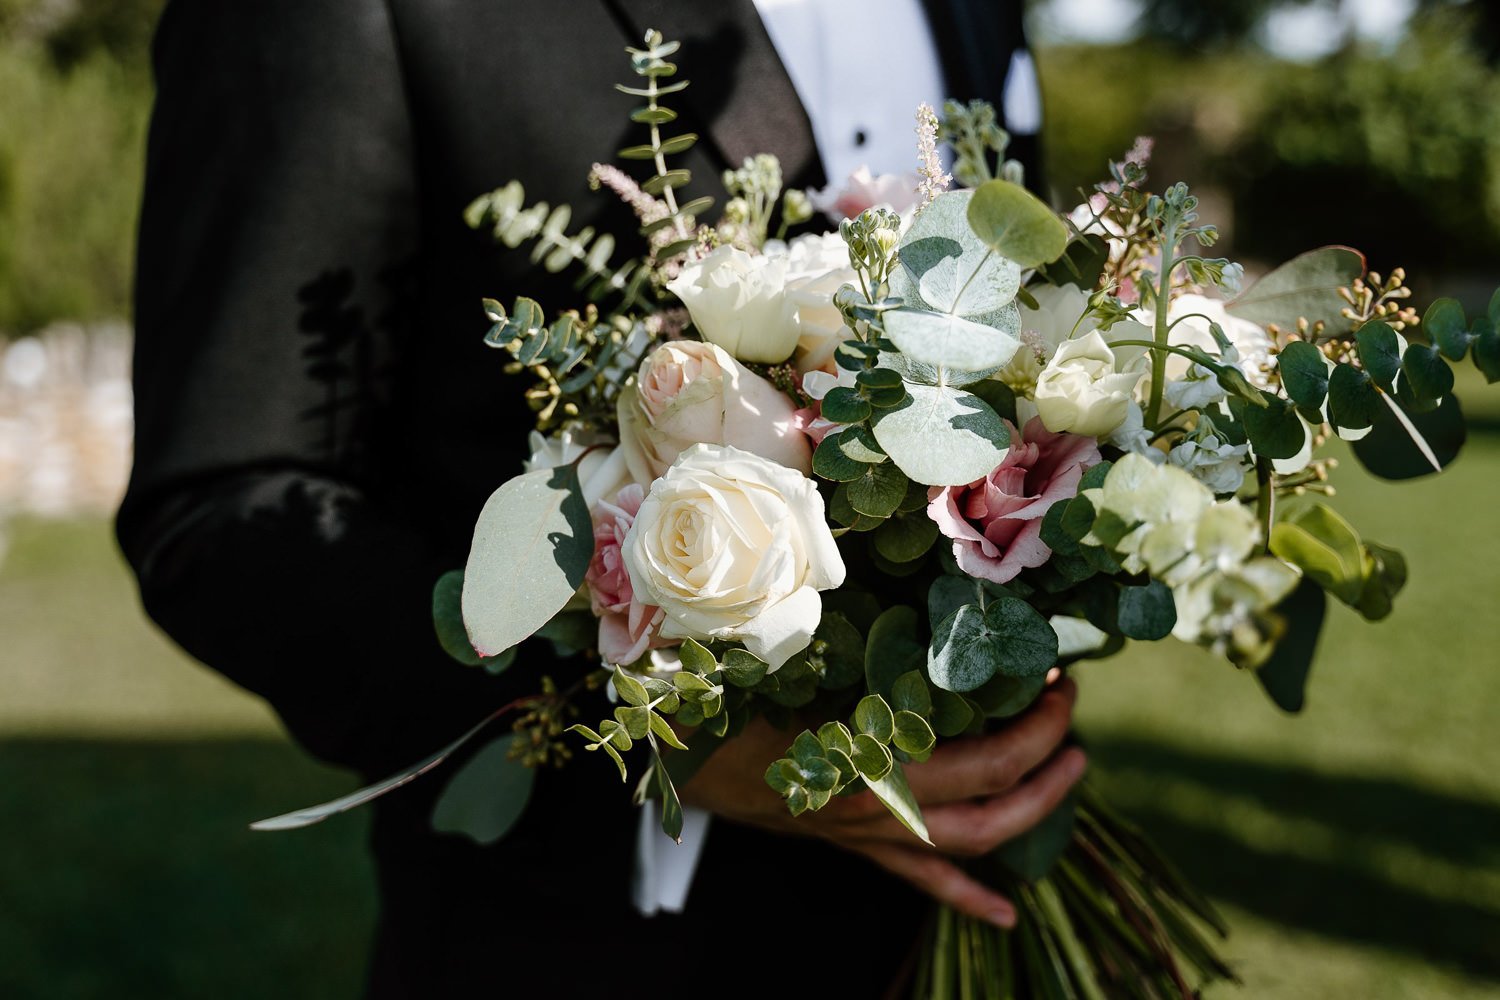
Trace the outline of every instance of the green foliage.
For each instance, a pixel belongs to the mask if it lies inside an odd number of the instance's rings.
[[[483,666],[491,674],[499,674],[509,667],[515,660],[514,646],[495,656],[482,657],[474,649],[469,641],[462,615],[461,599],[464,575],[463,571],[457,570],[443,574],[434,586],[433,599],[433,617],[435,629],[440,645],[446,653],[462,664],[470,666]]]
[[[479,515],[463,581],[462,610],[471,645],[482,656],[498,655],[533,634],[562,609],[578,590],[594,553],[592,524],[574,466],[541,469],[512,478],[493,493]]]
[[[915,482],[931,485],[965,485],[987,476],[1005,457],[1010,436],[1003,422],[990,406],[973,394],[951,387],[908,384],[909,402],[881,412],[874,425],[875,438],[897,467]]]
[[[1296,329],[1298,318],[1305,318],[1310,324],[1323,323],[1332,330],[1345,329],[1348,322],[1342,318],[1342,310],[1348,305],[1339,292],[1365,274],[1365,258],[1357,251],[1343,246],[1324,246],[1298,255],[1270,272],[1225,307],[1230,313],[1264,326],[1274,324],[1284,329]]]
[[[1001,597],[985,605],[966,604],[935,625],[928,658],[928,669],[934,683],[945,690],[962,693],[978,690],[997,674],[1013,678],[1042,677],[1057,660],[1057,636],[1045,619],[1029,604],[1017,598]]]
[[[440,833],[460,834],[486,846],[499,841],[518,821],[528,804],[536,773],[535,769],[524,764],[512,754],[513,734],[506,734],[483,747],[455,773],[437,800],[431,819],[433,829]]]
[[[1393,598],[1406,581],[1405,560],[1395,550],[1363,541],[1347,520],[1324,504],[1309,502],[1292,507],[1272,528],[1269,547],[1274,554],[1303,570],[1307,578],[1338,599],[1371,619],[1381,618],[1390,613]]]
[[[1152,580],[1143,585],[1130,585],[1122,587],[1119,594],[1116,614],[1120,632],[1128,638],[1147,641],[1157,641],[1169,636],[1178,618],[1171,589],[1159,580]]]
[[[1306,682],[1311,669],[1326,614],[1327,599],[1325,589],[1309,575],[1300,583],[1297,588],[1276,610],[1286,624],[1286,629],[1272,654],[1256,671],[1258,680],[1275,705],[1290,713],[1300,712],[1304,706]]]
[[[632,120],[647,125],[649,132],[649,143],[621,149],[617,155],[626,160],[649,160],[653,166],[653,174],[641,187],[646,193],[660,197],[666,204],[669,213],[665,217],[676,230],[677,240],[656,250],[655,257],[660,261],[677,255],[696,243],[696,236],[688,228],[690,217],[695,213],[707,210],[712,204],[711,199],[699,199],[686,206],[678,206],[675,189],[685,186],[692,178],[687,170],[668,168],[666,157],[685,152],[697,143],[697,135],[688,132],[664,139],[660,130],[662,125],[676,119],[676,114],[659,103],[662,97],[685,90],[687,81],[664,84],[660,82],[675,76],[678,67],[667,59],[680,49],[680,42],[666,41],[660,31],[648,30],[644,38],[645,49],[629,48],[633,71],[646,82],[641,86],[616,86],[620,92],[644,98],[647,104],[632,114]]]
[[[967,213],[968,221],[978,237],[993,250],[1024,268],[1036,268],[1059,259],[1067,248],[1069,237],[1068,229],[1054,211],[1021,186],[1004,180],[991,180],[978,187],[969,202]]]

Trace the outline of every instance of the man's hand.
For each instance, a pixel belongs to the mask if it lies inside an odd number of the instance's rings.
[[[1077,686],[1067,678],[1049,689],[1035,705],[1002,732],[944,742],[926,762],[905,766],[908,782],[922,810],[934,847],[929,847],[904,828],[869,790],[832,800],[820,811],[792,818],[780,797],[763,781],[768,765],[785,754],[793,736],[758,719],[714,753],[682,791],[683,801],[726,818],[777,832],[821,837],[862,855],[957,910],[1009,929],[1017,917],[1012,902],[963,873],[946,855],[979,856],[1030,829],[1054,809],[1083,774],[1087,759],[1076,746],[1057,752],[1069,726]]]

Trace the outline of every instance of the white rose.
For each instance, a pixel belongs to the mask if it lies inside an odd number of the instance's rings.
[[[536,430],[531,432],[529,441],[532,455],[524,464],[525,472],[568,465],[584,456],[578,466],[578,473],[585,502],[591,509],[600,498],[607,496],[612,497],[631,480],[624,451],[606,437],[595,432],[564,430],[546,438]]]
[[[616,403],[622,451],[631,476],[645,488],[664,473],[684,450],[701,443],[728,444],[805,473],[811,471],[811,444],[796,425],[795,406],[787,396],[734,360],[724,348],[696,341],[671,341],[657,347],[642,363],[635,381],[622,390]]]
[[[636,596],[666,612],[660,634],[665,638],[738,640],[775,670],[808,645],[823,613],[819,591],[835,588],[844,581],[845,567],[825,519],[823,502],[813,482],[800,473],[735,447],[700,445],[687,450],[651,488],[624,543],[623,554]]]
[[[1049,431],[1096,437],[1109,434],[1126,421],[1134,388],[1142,376],[1141,372],[1117,372],[1114,353],[1097,330],[1064,342],[1039,375],[1034,397],[1038,413]]]
[[[844,323],[842,315],[833,303],[834,296],[843,285],[857,281],[857,275],[850,264],[847,245],[838,232],[819,235],[805,235],[796,238],[780,252],[778,243],[767,244],[767,254],[784,252],[787,260],[786,288],[788,297],[796,308],[800,332],[795,354],[796,367],[802,372],[833,369],[833,354],[839,344],[851,335]]]
[[[778,364],[791,356],[799,341],[800,327],[796,306],[786,293],[787,257],[783,255],[752,255],[726,244],[717,248],[700,260],[688,263],[667,286],[683,303],[704,339],[724,349],[740,361]]]

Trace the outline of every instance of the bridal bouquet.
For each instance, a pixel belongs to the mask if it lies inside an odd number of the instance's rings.
[[[992,109],[980,103],[917,111],[918,172],[908,177],[857,176],[839,191],[785,191],[775,158],[758,156],[722,177],[727,202],[682,197],[691,176],[670,164],[696,137],[668,135],[675,45],[652,33],[632,55],[644,142],[618,153],[642,174],[596,164],[590,182],[624,200],[639,218],[640,256],[616,265],[611,234],[569,231],[569,208],[528,203],[516,181],[476,200],[467,221],[549,269],[579,273],[579,303],[485,302],[492,344],[533,377],[534,453],[526,471],[498,488],[480,514],[467,567],[439,581],[433,602],[438,636],[455,657],[492,672],[524,669],[528,641],[589,655],[599,667],[569,688],[541,676],[508,735],[450,784],[434,821],[493,840],[521,813],[534,768],[564,763],[580,746],[626,769],[633,750],[646,770],[637,795],[658,800],[665,835],[680,837],[684,815],[676,790],[717,746],[759,715],[788,730],[787,751],[765,774],[795,816],[867,788],[919,839],[928,833],[904,773],[942,742],[1000,726],[1035,700],[1057,669],[1117,652],[1127,640],[1196,642],[1253,675],[1281,708],[1297,710],[1329,596],[1373,620],[1387,615],[1407,576],[1400,553],[1364,537],[1327,501],[1336,438],[1375,474],[1396,479],[1440,470],[1456,453],[1465,431],[1451,365],[1469,356],[1491,382],[1500,377],[1500,293],[1482,317],[1442,299],[1418,316],[1399,270],[1382,279],[1350,248],[1315,249],[1244,287],[1240,265],[1205,254],[1217,236],[1185,185],[1146,189],[1149,142],[1140,142],[1078,208],[1060,216],[1024,189]],[[969,866],[1019,904],[1022,920],[1012,933],[938,909],[915,986],[919,996],[1192,996],[1189,979],[1233,978],[1207,939],[1220,917],[1129,824],[1086,788],[1024,838]],[[440,763],[452,746],[407,772],[348,798],[260,825],[298,826],[373,797]],[[576,693],[605,686],[616,704],[608,718],[577,722]],[[839,220],[836,231],[784,237],[820,210]]]

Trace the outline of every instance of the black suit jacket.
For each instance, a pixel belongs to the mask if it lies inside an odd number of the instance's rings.
[[[777,152],[792,185],[824,181],[807,121],[750,0],[571,0],[565,3],[434,0],[172,0],[160,22],[154,54],[159,90],[149,143],[136,298],[136,463],[117,529],[151,617],[190,653],[268,700],[310,752],[376,778],[418,759],[509,699],[534,689],[538,672],[567,675],[577,666],[523,661],[498,680],[451,662],[438,650],[429,617],[431,584],[442,571],[462,565],[474,519],[488,493],[520,468],[532,419],[500,353],[484,347],[480,296],[534,295],[550,310],[577,303],[569,281],[534,270],[525,254],[498,252],[460,221],[473,196],[516,177],[531,198],[574,205],[575,222],[631,231],[624,209],[585,185],[589,165],[640,139],[613,84],[632,80],[622,50],[651,26],[683,40],[683,125],[705,136],[685,164],[706,181],[752,152]],[[721,823],[713,828],[687,916],[639,920],[627,904],[635,821],[612,767],[591,758],[541,777],[528,814],[504,843],[488,850],[430,832],[427,820],[440,775],[409,787],[377,804],[373,836],[383,904],[370,984],[372,996],[452,996],[481,985],[501,997],[550,983],[564,997],[601,982],[628,997],[642,985],[628,970],[647,950],[698,954],[689,964],[717,966],[720,942],[735,960],[708,981],[746,986],[840,984],[840,995],[874,995],[908,951],[925,908],[914,895],[846,854]],[[1010,52],[1021,44],[1019,4],[934,0],[929,5],[953,95],[999,100]],[[848,960],[858,940],[875,947],[873,971]],[[772,943],[797,925],[787,969]],[[871,942],[871,901],[886,905]],[[814,896],[803,872],[827,872]],[[761,922],[771,906],[787,918]]]

